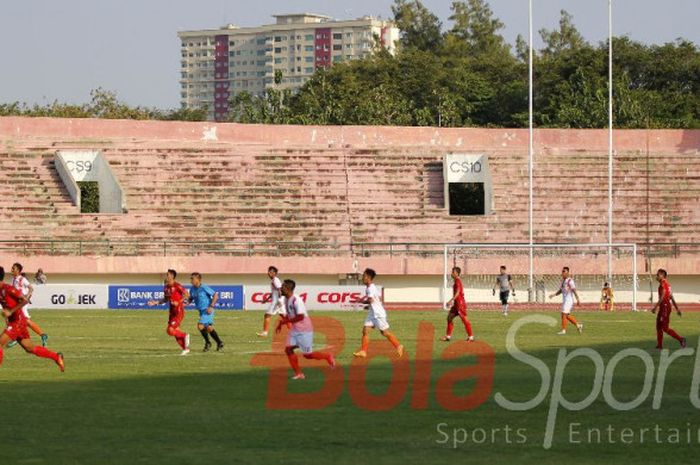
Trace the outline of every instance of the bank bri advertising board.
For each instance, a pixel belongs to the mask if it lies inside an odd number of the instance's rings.
[[[109,285],[108,309],[151,310],[165,309],[167,305],[162,305],[151,307],[147,307],[147,302],[151,300],[160,300],[164,298],[163,286],[119,285]],[[219,294],[219,298],[215,307],[218,310],[243,310],[244,306],[244,293],[242,285],[227,286],[219,285],[211,285],[210,287]],[[184,287],[189,290],[189,286]]]

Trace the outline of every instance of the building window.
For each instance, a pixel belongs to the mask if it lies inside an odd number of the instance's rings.
[[[314,72],[314,68],[312,67],[306,67],[305,69],[305,73],[309,73],[310,74]]]
[[[314,57],[310,56],[306,56],[308,57],[305,57],[305,62],[310,63],[312,63],[314,61]]]
[[[314,51],[314,47],[310,45],[306,45],[308,46],[305,46],[305,51],[308,52],[312,52]]]
[[[274,53],[278,53],[276,54],[282,53],[282,48],[278,48],[280,47],[274,49]]]
[[[335,51],[339,51],[343,49],[342,44],[334,44],[333,46],[333,50]]]
[[[333,40],[342,40],[342,34],[340,33],[334,33],[333,36]]]
[[[314,35],[312,34],[309,34],[305,35],[305,40],[308,41],[313,41],[314,39]]]

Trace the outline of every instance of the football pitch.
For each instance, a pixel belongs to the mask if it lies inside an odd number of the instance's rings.
[[[447,346],[464,347],[465,343],[437,341],[444,331],[445,312],[390,312],[392,329],[406,347],[409,372],[396,378],[390,359],[382,356],[360,363],[351,371],[352,352],[358,348],[364,313],[311,312],[311,318],[333,318],[344,326],[346,342],[337,358],[344,385],[338,398],[319,409],[272,409],[268,400],[270,369],[250,364],[255,354],[273,350],[273,340],[256,338],[263,317],[261,312],[218,312],[217,329],[226,344],[224,353],[201,353],[202,338],[194,329],[196,315],[188,310],[183,328],[192,334],[192,354],[181,358],[176,342],[165,334],[166,313],[155,311],[32,311],[32,316],[50,334],[49,348],[65,353],[66,372],[62,374],[52,362],[26,354],[18,347],[7,349],[0,371],[0,412],[4,425],[0,443],[4,463],[51,464],[197,464],[204,463],[317,464],[568,463],[690,463],[700,454],[700,412],[693,405],[693,378],[700,327],[698,314],[673,315],[670,325],[687,338],[690,350],[668,363],[658,409],[651,402],[659,390],[662,353],[655,349],[655,317],[648,313],[580,313],[576,316],[585,324],[582,336],[571,326],[567,336],[558,336],[558,313],[512,313],[507,319],[495,312],[470,312],[476,338],[495,352],[495,365],[471,355],[443,358]],[[439,381],[460,369],[482,367],[451,386],[451,396],[466,396],[480,389],[488,395],[472,409],[457,411],[446,408],[438,398],[445,385]],[[290,393],[321,391],[328,371],[316,362],[303,365],[307,380],[288,383]],[[352,383],[364,383],[365,395],[381,397],[386,391],[395,392],[398,404],[382,411],[370,410],[351,394]],[[553,317],[557,326],[532,321],[516,330],[516,346],[530,357],[526,363],[507,352],[506,339],[516,322],[538,315]],[[613,407],[600,386],[594,389],[596,373],[612,380],[612,397],[624,404],[639,398],[639,405],[625,411]],[[551,402],[557,373],[563,374],[562,397],[585,408],[575,412]],[[419,388],[417,370],[426,373],[426,366],[416,363],[415,353],[432,352],[429,383]],[[563,367],[562,358],[579,348],[591,348],[605,364],[597,367],[589,357],[576,357]],[[504,407],[496,398],[523,403],[539,396],[543,400],[519,412]],[[665,344],[670,356],[679,351],[679,343],[666,335]],[[270,357],[286,367],[286,358],[278,347]],[[464,328],[456,319],[454,341],[464,338]],[[548,425],[553,434],[550,448],[544,447]],[[376,331],[372,343],[390,346]],[[316,350],[324,348],[324,337],[317,333]],[[413,402],[427,393],[427,405]],[[493,370],[493,384],[488,383],[489,365]],[[619,354],[630,347],[641,350]],[[543,371],[550,375],[544,384]]]

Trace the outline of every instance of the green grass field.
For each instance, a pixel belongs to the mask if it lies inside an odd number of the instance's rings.
[[[351,464],[532,463],[688,463],[696,460],[700,449],[700,415],[689,399],[695,355],[677,358],[667,371],[661,409],[652,409],[652,394],[639,406],[629,411],[615,411],[600,393],[591,406],[575,413],[559,408],[552,448],[543,448],[551,388],[542,404],[530,411],[514,412],[500,407],[493,398],[498,391],[511,400],[524,401],[537,395],[542,381],[536,369],[513,358],[506,351],[506,332],[516,320],[532,314],[513,314],[505,320],[500,314],[472,312],[470,316],[478,340],[488,343],[496,353],[494,387],[486,402],[470,411],[446,411],[435,401],[436,382],[446,371],[475,364],[474,356],[442,361],[440,354],[448,345],[435,340],[429,406],[423,410],[411,409],[412,386],[399,406],[383,412],[364,411],[355,405],[348,390],[348,370],[352,351],[358,347],[363,313],[311,313],[341,320],[348,338],[338,361],[347,381],[338,402],[319,410],[269,410],[266,405],[269,370],[249,365],[254,353],[271,351],[272,341],[255,338],[263,315],[258,312],[217,314],[217,329],[227,345],[225,353],[201,353],[201,336],[192,334],[192,355],[182,358],[174,341],[165,334],[166,315],[161,312],[69,312],[33,310],[32,315],[50,334],[49,348],[65,353],[67,370],[63,375],[52,362],[25,354],[19,347],[7,349],[0,373],[0,414],[3,420],[0,448],[4,463],[56,464],[184,464],[217,463]],[[606,363],[619,351],[632,347],[648,351],[654,362],[654,388],[660,355],[655,346],[654,316],[647,313],[578,314],[585,325],[584,335],[555,336],[556,329],[538,323],[525,326],[518,331],[517,344],[524,351],[542,360],[554,375],[559,349],[594,348]],[[444,332],[444,313],[391,312],[392,328],[408,349],[412,371],[420,321],[435,324],[435,339]],[[641,392],[645,366],[639,358],[627,358],[617,366],[612,390],[621,402],[633,399]],[[583,400],[590,392],[595,370],[590,360],[579,358],[570,363],[565,373],[563,393],[571,401]],[[388,387],[392,372],[388,358],[371,360],[366,375],[367,390],[378,395]],[[690,348],[697,348],[700,325],[696,313],[672,318],[672,326],[688,338]],[[307,379],[291,386],[295,393],[320,389],[324,372],[306,367]],[[457,384],[458,393],[469,394],[476,383],[468,380]],[[622,428],[631,428],[634,435],[631,444],[622,443]],[[602,430],[601,441],[588,441],[587,429]],[[191,329],[196,321],[195,314],[188,312],[184,328]],[[671,353],[678,351],[678,343],[667,337],[665,342]],[[457,319],[455,341],[465,333]],[[453,437],[463,440],[465,431],[469,438],[454,448]],[[607,428],[613,428],[613,444],[607,439]],[[653,430],[657,425],[661,432],[658,444]],[[580,433],[573,442],[569,427]],[[373,334],[373,341],[384,341],[378,334]]]

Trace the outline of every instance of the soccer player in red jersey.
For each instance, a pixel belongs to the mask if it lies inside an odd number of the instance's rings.
[[[164,298],[160,300],[152,300],[148,302],[148,306],[155,306],[161,304],[168,304],[169,308],[169,319],[166,331],[168,335],[174,337],[182,349],[181,355],[189,355],[190,335],[179,330],[185,315],[184,306],[185,301],[189,301],[189,293],[181,284],[176,281],[177,272],[173,269],[169,269],[166,276],[164,288]]]
[[[658,293],[659,299],[650,312],[655,313],[659,309],[656,321],[657,337],[657,349],[662,349],[663,345],[663,333],[665,332],[675,339],[679,341],[682,348],[686,348],[686,339],[677,334],[674,330],[669,327],[670,320],[670,316],[672,312],[672,304],[680,317],[682,314],[673,298],[670,285],[667,279],[667,272],[663,269],[659,269],[656,274],[656,278],[659,283]]]
[[[4,267],[0,267],[0,303],[2,307],[2,315],[7,321],[7,326],[0,338],[0,364],[2,363],[4,354],[3,349],[10,341],[17,341],[20,346],[27,352],[42,358],[48,358],[54,361],[63,373],[65,368],[64,359],[62,354],[53,352],[43,347],[34,345],[30,339],[27,323],[27,318],[22,310],[23,306],[27,304],[27,298],[20,293],[22,292],[3,282],[5,275]]]
[[[468,336],[468,341],[474,341],[474,339],[471,325],[467,317],[467,307],[464,295],[463,285],[460,278],[461,270],[459,267],[453,267],[451,275],[454,281],[453,288],[453,297],[447,302],[446,307],[451,308],[447,317],[447,326],[446,335],[440,340],[445,341],[450,341],[454,327],[453,321],[455,317],[459,316],[463,323]]]

